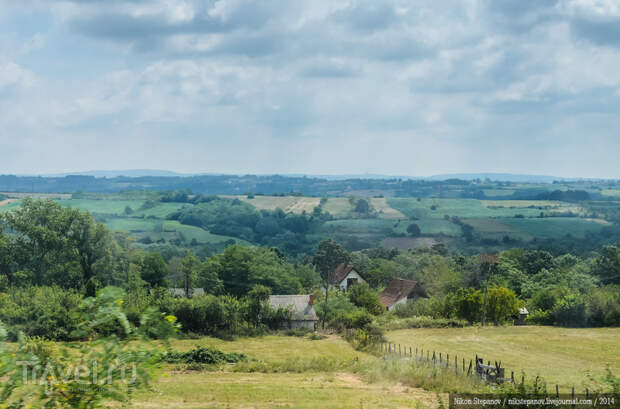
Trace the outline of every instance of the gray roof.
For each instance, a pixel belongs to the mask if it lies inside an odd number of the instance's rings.
[[[318,318],[312,304],[311,295],[273,295],[269,297],[269,304],[274,308],[290,308],[293,313],[291,319],[295,321],[317,321]]]
[[[185,297],[185,289],[183,288],[169,288],[168,290],[171,295],[181,297]],[[203,288],[192,288],[194,289],[190,289],[190,297],[204,295],[205,293]]]

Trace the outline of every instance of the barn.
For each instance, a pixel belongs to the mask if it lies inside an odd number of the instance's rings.
[[[269,298],[269,302],[272,307],[276,309],[281,308],[290,309],[292,313],[291,319],[287,326],[292,329],[301,328],[315,329],[318,318],[313,306],[313,295],[271,295]]]
[[[384,307],[388,310],[392,310],[399,304],[405,304],[408,300],[421,297],[428,298],[428,295],[422,283],[416,281],[397,278],[393,278],[383,292],[379,296],[379,300]]]
[[[339,289],[343,291],[347,291],[350,286],[357,283],[366,283],[357,270],[350,264],[346,264],[342,263],[330,274],[328,282],[330,289]]]

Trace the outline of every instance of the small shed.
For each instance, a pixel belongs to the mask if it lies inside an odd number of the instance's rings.
[[[524,307],[520,308],[519,308],[518,312],[519,314],[518,318],[515,322],[515,325],[525,325],[527,316],[529,315],[529,311]]]
[[[328,282],[330,289],[334,288],[339,289],[343,291],[347,291],[351,285],[358,283],[366,283],[357,270],[351,264],[347,264],[341,263],[329,276]]]
[[[292,313],[291,319],[287,326],[290,329],[302,328],[315,329],[318,318],[313,306],[313,295],[271,295],[269,298],[269,302],[272,307],[276,309],[279,308],[290,309]]]
[[[399,304],[407,303],[407,300],[421,297],[428,298],[428,295],[422,283],[417,281],[409,280],[398,278],[393,278],[383,292],[379,296],[379,300],[384,307],[388,310],[392,310]]]

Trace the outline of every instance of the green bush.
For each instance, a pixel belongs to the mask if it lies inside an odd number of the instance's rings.
[[[58,287],[28,287],[26,288],[11,288],[5,293],[0,293],[0,315],[7,328],[10,339],[15,340],[20,330],[29,336],[43,337],[52,340],[69,340],[71,332],[76,329],[74,320],[70,317],[83,299],[76,291],[62,289]]]
[[[211,364],[234,363],[248,360],[248,356],[242,353],[226,353],[214,348],[204,347],[196,347],[188,352],[169,352],[164,355],[163,360],[169,363],[200,364]]]
[[[348,291],[347,295],[350,301],[357,306],[363,308],[370,313],[376,315],[380,315],[385,309],[379,301],[377,292],[373,290],[365,283],[361,283],[351,286]]]
[[[451,318],[436,318],[428,316],[421,316],[399,319],[394,319],[394,317],[385,316],[378,319],[377,323],[379,327],[386,331],[402,329],[421,328],[445,328],[464,327],[468,325],[468,321]]]
[[[526,319],[527,324],[542,325],[553,325],[554,321],[554,316],[550,310],[544,311],[540,309],[535,309],[537,310],[530,311],[530,313]]]

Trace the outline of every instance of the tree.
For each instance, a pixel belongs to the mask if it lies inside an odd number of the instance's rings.
[[[369,202],[365,199],[358,199],[356,203],[354,211],[358,213],[365,214],[369,213],[370,209],[370,207]]]
[[[411,237],[417,237],[421,235],[421,231],[420,227],[416,224],[414,223],[412,223],[408,225],[407,230]]]
[[[186,297],[191,297],[196,281],[197,277],[197,271],[200,264],[200,260],[193,254],[187,249],[186,255],[181,262],[181,271],[183,282],[183,286]]]
[[[224,286],[222,280],[218,277],[222,267],[218,260],[215,258],[209,258],[201,264],[198,274],[198,282],[200,287],[204,289],[205,293],[219,295],[224,292]]]
[[[149,253],[143,258],[141,268],[141,278],[148,283],[150,287],[167,287],[168,285],[166,278],[168,274],[168,267],[160,253]]]
[[[494,286],[488,290],[487,309],[488,318],[492,320],[497,325],[503,322],[510,317],[516,314],[518,311],[519,300],[517,298],[515,293],[511,290],[503,287]]]
[[[594,272],[604,284],[620,284],[620,248],[613,246],[606,246],[601,249],[599,257],[596,259],[595,263]]]
[[[472,288],[460,288],[455,295],[455,301],[457,314],[460,318],[465,319],[471,323],[478,321],[481,317],[483,302],[483,298],[481,292]]]
[[[357,283],[348,288],[347,296],[352,303],[359,307],[364,308],[368,312],[375,315],[381,314],[385,309],[379,301],[378,294],[374,291],[365,283]]]
[[[348,263],[350,259],[350,255],[343,246],[331,239],[329,239],[321,242],[313,259],[313,263],[319,272],[325,289],[325,301],[323,322],[325,323],[328,312],[329,282],[330,275],[340,263]]]
[[[96,223],[89,213],[70,208],[65,208],[51,200],[35,200],[26,197],[22,202],[21,207],[2,216],[7,225],[16,234],[11,238],[15,256],[18,260],[20,269],[32,272],[34,284],[39,285],[55,283],[65,287],[71,286],[75,287],[85,284],[93,277],[93,265],[105,254],[105,250],[111,240],[111,233],[100,223]]]

